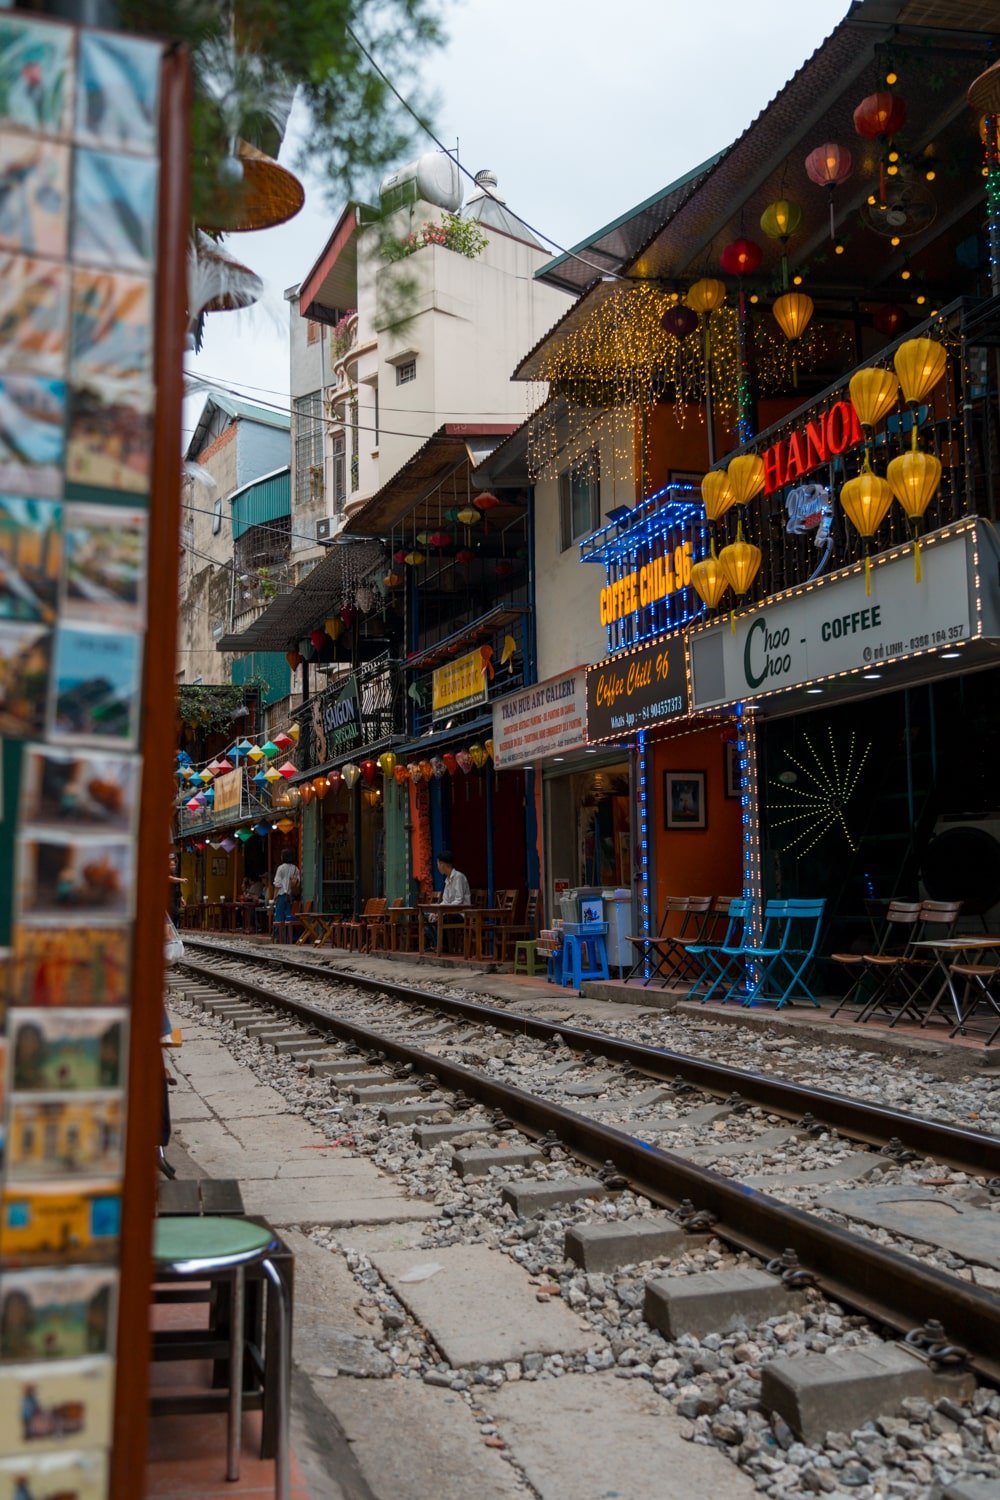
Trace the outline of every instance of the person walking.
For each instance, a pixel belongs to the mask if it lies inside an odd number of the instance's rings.
[[[291,848],[284,848],[282,852],[282,861],[273,875],[272,886],[274,899],[273,927],[275,940],[290,942],[293,913],[292,908],[293,899],[298,896],[301,885],[301,873],[295,862],[295,851]],[[283,936],[279,936],[278,929],[280,923],[283,929]]]

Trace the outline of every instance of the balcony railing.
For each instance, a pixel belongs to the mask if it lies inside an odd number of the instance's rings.
[[[769,478],[767,491],[743,507],[733,507],[714,529],[718,547],[735,540],[740,522],[745,538],[761,548],[764,562],[743,603],[752,603],[825,572],[852,563],[863,555],[864,541],[844,516],[837,501],[842,484],[860,472],[867,446],[858,427],[843,441],[852,420],[849,381],[857,370],[878,367],[891,369],[896,348],[911,338],[928,337],[943,343],[949,353],[944,378],[913,413],[900,395],[896,407],[878,425],[870,442],[870,466],[883,476],[890,461],[910,447],[915,419],[920,449],[936,455],[942,466],[941,482],[921,525],[929,531],[973,512],[996,521],[998,508],[997,480],[1000,475],[1000,436],[994,362],[985,346],[992,342],[989,319],[983,320],[983,303],[957,301],[905,335],[743,446],[728,453],[715,467],[724,469],[739,453],[763,455]],[[907,540],[910,526],[901,507],[894,503],[871,543],[873,553]],[[804,516],[828,508],[828,537],[817,531],[788,531],[790,498]]]
[[[244,768],[240,790],[239,804],[218,813],[212,804],[208,804],[196,813],[188,810],[182,800],[176,814],[178,836],[193,836],[247,822],[270,821],[275,815],[276,809],[268,793],[262,799],[249,784],[249,770]]]
[[[489,667],[484,666],[483,675],[486,694],[483,699],[465,707],[458,706],[435,713],[433,705],[433,669],[412,672],[409,700],[411,733],[415,738],[450,724],[455,728],[486,713],[494,700],[524,687],[528,679],[526,640],[531,615],[525,610],[469,643],[459,645],[453,654],[456,658],[481,651],[484,646],[490,647]],[[515,651],[508,661],[503,661],[505,643],[511,639],[515,642]],[[488,667],[493,669],[492,678]]]
[[[386,654],[360,666],[325,692],[314,696],[295,711],[294,716],[300,727],[300,736],[295,757],[296,762],[302,770],[312,769],[336,759],[363,758],[374,747],[387,744],[405,732],[405,685],[399,663],[391,660]],[[359,714],[359,733],[354,744],[341,755],[334,748],[325,725],[327,707],[342,699],[351,678],[356,682]]]

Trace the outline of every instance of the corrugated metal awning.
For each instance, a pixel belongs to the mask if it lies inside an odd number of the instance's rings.
[[[290,467],[286,467],[245,486],[231,497],[233,538],[237,540],[254,526],[290,516],[291,500]]]
[[[465,463],[473,467],[481,462],[498,443],[516,429],[517,423],[452,423],[441,426],[346,523],[344,531],[367,536],[387,536],[395,525],[414,510]],[[438,508],[433,508],[414,525],[419,530],[425,521],[431,529],[439,523]]]

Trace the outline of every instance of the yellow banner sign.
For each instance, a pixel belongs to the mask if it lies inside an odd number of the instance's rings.
[[[479,702],[487,700],[487,676],[481,652],[477,650],[433,671],[432,677],[432,708],[434,716]]]
[[[239,809],[241,804],[241,788],[243,773],[241,767],[215,777],[214,785],[215,795],[213,809],[215,815]]]

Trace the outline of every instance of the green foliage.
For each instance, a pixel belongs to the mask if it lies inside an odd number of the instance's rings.
[[[294,165],[325,177],[333,203],[401,158],[412,142],[415,125],[361,51],[359,41],[403,94],[421,110],[412,93],[415,62],[423,52],[443,39],[433,0],[227,0],[121,0],[122,20],[126,28],[175,38],[189,46],[195,60],[192,123],[192,210],[197,223],[226,191],[226,166],[240,137],[270,154],[276,154],[294,92],[299,89],[312,117],[308,140]]]
[[[177,691],[177,712],[182,728],[189,737],[230,731],[235,716],[251,693],[265,691],[268,685],[262,677],[257,676],[242,684],[181,684]]]
[[[381,248],[382,257],[392,263],[401,260],[429,245],[439,245],[471,259],[478,257],[488,245],[488,237],[475,220],[466,220],[452,214],[446,214],[440,223],[426,222],[417,230],[400,239],[387,238]]]

